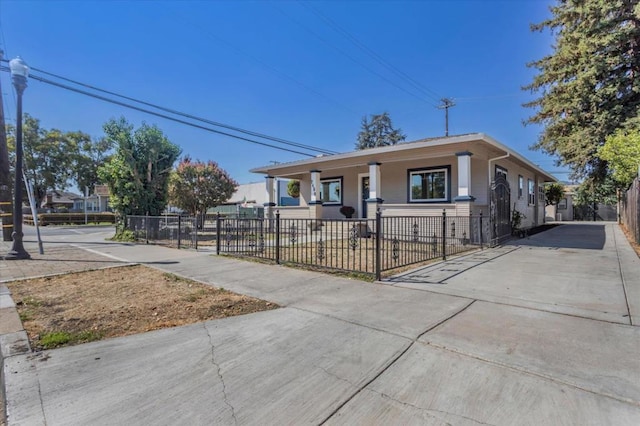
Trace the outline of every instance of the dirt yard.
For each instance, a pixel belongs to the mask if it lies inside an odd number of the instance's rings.
[[[218,289],[154,269],[138,265],[111,268],[44,278],[10,282],[8,286],[34,350],[47,349],[114,337],[122,336],[209,320],[279,308],[276,304]]]

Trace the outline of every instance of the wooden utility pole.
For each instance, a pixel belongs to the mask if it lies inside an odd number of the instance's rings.
[[[8,151],[4,113],[2,98],[2,86],[0,81],[0,216],[0,221],[2,228],[3,241],[12,241],[13,223],[13,211],[11,185],[12,182],[10,170]],[[2,60],[4,52],[0,49],[0,60]]]
[[[445,136],[449,136],[449,128],[448,109],[451,107],[455,106],[453,99],[447,98],[443,98],[441,99],[442,105],[438,106],[439,109],[444,109],[445,111]]]

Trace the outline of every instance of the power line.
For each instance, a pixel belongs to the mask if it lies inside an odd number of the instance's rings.
[[[222,44],[251,59],[269,70],[281,78],[293,82],[303,88],[314,94],[339,106],[350,112],[356,113],[356,111],[339,101],[332,98],[310,87],[291,76],[279,70],[256,57],[239,48],[231,43],[215,35],[196,23],[187,21],[184,16],[179,13],[176,16],[182,19],[189,26],[198,28],[202,33]]]
[[[281,147],[250,139],[240,136],[220,131],[194,123],[142,108],[129,104],[92,93],[50,80],[34,74],[30,74],[30,79],[45,83],[88,96],[124,107],[152,115],[203,130],[237,139],[256,144],[280,150],[286,151],[311,157],[315,157],[315,155],[303,152]],[[8,67],[1,66],[0,70],[4,71],[8,71]]]
[[[421,101],[433,106],[433,103],[427,101],[422,97],[408,90],[392,81],[383,75],[362,63],[346,52],[329,42],[321,36],[299,21],[292,17],[277,6],[273,6],[286,17],[301,27],[327,45],[340,53],[358,65],[393,86],[413,97]]]
[[[246,134],[281,143],[287,145],[305,149],[325,154],[336,154],[337,152],[299,143],[240,128],[222,123],[217,122],[165,107],[114,92],[103,89],[49,72],[31,66],[31,70],[39,72],[56,78],[65,81],[100,92],[131,101],[173,114],[194,120]],[[2,62],[9,62],[3,59]]]
[[[426,95],[434,100],[438,100],[442,97],[437,93],[411,77],[387,61],[374,51],[359,40],[345,29],[340,26],[334,21],[307,2],[302,2],[298,2],[311,11],[328,25],[353,43],[357,47],[366,53],[377,62]]]

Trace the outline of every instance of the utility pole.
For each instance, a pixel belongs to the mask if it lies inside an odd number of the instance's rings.
[[[10,169],[8,151],[4,113],[2,95],[2,87],[0,78],[0,216],[0,222],[2,225],[2,231],[3,241],[12,241],[13,223],[13,211],[11,185],[12,182]],[[0,60],[2,60],[4,52],[0,49]]]
[[[442,98],[441,100],[442,104],[437,108],[440,109],[444,109],[445,111],[445,136],[449,136],[449,127],[448,122],[449,124],[448,115],[448,109],[451,107],[455,106],[453,99],[449,98]]]

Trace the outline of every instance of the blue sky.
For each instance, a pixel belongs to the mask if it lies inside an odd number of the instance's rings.
[[[453,97],[457,105],[450,110],[450,134],[484,132],[523,154],[546,170],[560,171],[549,155],[529,150],[542,128],[521,124],[533,111],[521,106],[534,97],[520,88],[531,81],[536,72],[525,64],[551,52],[552,37],[546,33],[532,33],[528,26],[548,18],[551,0],[350,1],[286,2],[266,1],[119,1],[0,1],[0,45],[8,59],[20,55],[31,66],[112,91],[227,124],[339,152],[352,151],[363,116],[386,111],[407,136],[407,141],[444,134],[444,112],[436,108],[441,97]],[[137,126],[143,121],[157,125],[192,158],[216,161],[241,183],[263,180],[247,170],[276,161],[289,161],[305,157],[224,137],[130,110],[31,80],[24,96],[24,110],[41,120],[43,127],[85,131],[95,137],[102,135],[102,124],[110,118],[124,116]],[[6,119],[15,120],[15,99],[7,73],[1,73]],[[379,63],[362,45],[420,84],[420,90]],[[568,175],[555,173],[562,180]]]

